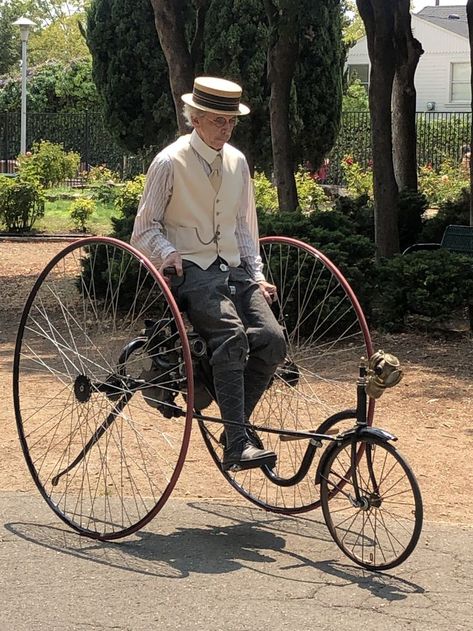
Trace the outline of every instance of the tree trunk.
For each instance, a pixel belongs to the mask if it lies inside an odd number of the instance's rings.
[[[395,26],[396,68],[393,88],[392,111],[393,143],[393,159],[395,176],[399,190],[409,189],[416,191],[418,186],[417,169],[416,116],[416,92],[414,82],[415,73],[420,57],[424,52],[419,41],[413,37],[411,26],[410,4],[409,0],[401,0],[395,8]]]
[[[154,11],[156,28],[161,46],[166,59],[169,70],[169,78],[176,114],[179,132],[185,134],[188,130],[182,112],[182,103],[181,98],[182,94],[192,91],[194,74],[194,63],[186,41],[184,9],[185,0],[150,0]]]
[[[297,3],[292,0],[283,0],[277,1],[265,0],[265,6],[270,28],[270,38],[268,48],[268,79],[270,87],[270,94],[269,105],[274,177],[278,192],[279,211],[294,211],[298,206],[298,200],[294,174],[293,151],[289,123],[289,109],[291,86],[295,70],[298,53],[297,30]]]
[[[469,32],[470,50],[471,75],[472,96],[473,94],[473,0],[468,0],[466,8]],[[473,161],[470,154],[470,160],[469,164],[470,170],[470,226],[473,226]],[[473,149],[473,124],[471,127],[470,150]],[[473,97],[471,105],[473,112]]]
[[[399,252],[398,205],[398,189],[394,173],[393,160],[391,102],[396,62],[396,53],[394,43],[394,6],[398,0],[387,3],[383,0],[357,0],[357,5],[366,29],[368,48],[371,64],[369,95],[372,134],[374,207],[375,215],[375,241],[377,249],[377,258],[390,257]]]

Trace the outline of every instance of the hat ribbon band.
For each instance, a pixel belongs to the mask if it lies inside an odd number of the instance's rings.
[[[211,95],[194,88],[193,93],[193,99],[196,104],[206,107],[222,111],[232,111],[239,112],[239,98],[233,98]]]

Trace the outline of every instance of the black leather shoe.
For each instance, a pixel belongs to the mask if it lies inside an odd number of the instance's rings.
[[[276,464],[277,457],[275,453],[269,450],[261,449],[257,447],[248,440],[224,450],[222,465],[223,471],[237,471],[266,466],[273,469]]]

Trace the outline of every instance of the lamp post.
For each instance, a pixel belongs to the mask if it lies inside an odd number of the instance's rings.
[[[21,120],[20,151],[22,155],[26,152],[26,89],[27,67],[27,43],[30,30],[35,24],[34,22],[25,17],[21,17],[12,24],[20,27],[20,33],[22,45],[22,73],[21,96]]]

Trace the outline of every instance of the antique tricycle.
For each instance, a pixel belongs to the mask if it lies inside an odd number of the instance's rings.
[[[36,281],[22,314],[14,356],[14,404],[21,444],[31,475],[48,505],[66,523],[81,534],[98,540],[114,540],[141,529],[161,510],[175,486],[184,463],[193,422],[197,423],[212,459],[234,489],[262,509],[292,515],[320,507],[334,541],[349,558],[365,568],[384,571],[403,562],[415,548],[422,527],[423,511],[420,490],[410,467],[394,445],[394,435],[372,426],[375,400],[383,390],[399,381],[401,373],[396,357],[373,351],[368,328],[357,298],[341,273],[321,252],[293,238],[264,237],[259,241],[267,279],[278,287],[278,298],[272,308],[286,334],[288,353],[255,410],[246,430],[255,442],[277,452],[276,467],[223,472],[221,462],[224,443],[223,420],[214,401],[211,372],[205,343],[193,330],[179,310],[166,283],[153,265],[130,245],[108,237],[88,237],[70,244],[53,258]]]

